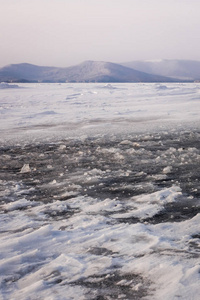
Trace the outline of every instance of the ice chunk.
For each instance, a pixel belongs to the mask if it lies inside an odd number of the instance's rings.
[[[58,149],[60,151],[62,151],[66,149],[66,145],[60,145]]]
[[[168,166],[164,168],[163,171],[164,174],[170,173],[172,170],[172,166]]]
[[[4,89],[15,88],[19,88],[19,86],[17,85],[12,85],[14,84],[11,85],[5,82],[1,82],[0,85],[0,89]]]
[[[30,168],[29,164],[24,164],[22,168],[21,169],[20,173],[27,173],[31,172],[31,168]]]

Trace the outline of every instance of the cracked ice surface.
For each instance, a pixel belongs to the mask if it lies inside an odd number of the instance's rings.
[[[200,290],[200,269],[199,265],[200,247],[200,204],[199,169],[200,165],[199,96],[200,87],[196,84],[166,84],[165,86],[156,84],[118,84],[105,86],[101,84],[32,84],[28,85],[20,84],[20,88],[4,89],[0,91],[1,99],[0,196],[0,257],[1,295],[2,299],[171,299],[198,299]]]

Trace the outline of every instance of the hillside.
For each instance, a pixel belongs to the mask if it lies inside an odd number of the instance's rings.
[[[188,60],[159,60],[155,61],[135,61],[124,63],[121,65],[131,68],[144,72],[150,73],[153,74],[158,74],[162,76],[172,77],[175,78],[183,80],[200,80],[200,61]]]
[[[25,63],[21,64],[15,64],[9,65],[0,69],[0,81],[11,82],[172,82],[176,80],[164,76],[154,75],[143,72],[118,64],[108,62],[88,61],[84,62],[84,63],[74,66],[66,68],[48,67],[38,66],[30,64]]]

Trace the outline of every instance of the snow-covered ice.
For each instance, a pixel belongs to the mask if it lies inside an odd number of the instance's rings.
[[[110,134],[114,132],[141,132],[152,130],[160,130],[168,128],[180,127],[184,124],[192,124],[192,126],[199,124],[199,114],[200,106],[199,101],[200,91],[200,87],[197,83],[185,84],[180,83],[172,84],[129,84],[83,84],[17,84],[21,88],[11,89],[10,88],[0,90],[0,143],[15,140],[15,142],[24,139],[26,142],[40,139],[53,140],[68,136],[71,137],[85,135],[91,135],[99,133]]]
[[[19,88],[1,88],[0,93],[0,170],[0,273],[1,281],[0,298],[7,300],[64,299],[70,300],[83,299],[167,299],[199,299],[200,289],[200,188],[199,183],[200,149],[199,111],[200,107],[200,87],[197,83],[191,84],[92,84],[18,84]]]
[[[19,88],[19,85],[13,84],[9,84],[5,82],[0,82],[0,89],[6,89],[15,88],[13,89]]]

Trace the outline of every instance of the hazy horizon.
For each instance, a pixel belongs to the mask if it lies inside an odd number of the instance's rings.
[[[0,0],[1,8],[0,16],[1,34],[1,45],[0,68],[10,64],[27,63],[45,66],[67,67],[79,64],[87,60],[102,61],[107,61],[115,63],[120,63],[137,60],[174,59],[200,60],[199,42],[198,38],[200,22],[199,16],[200,2],[196,0],[170,0],[164,3],[157,0],[143,0],[139,2],[135,0],[104,0],[100,1],[88,0],[44,0],[37,0],[29,2],[25,0]]]

